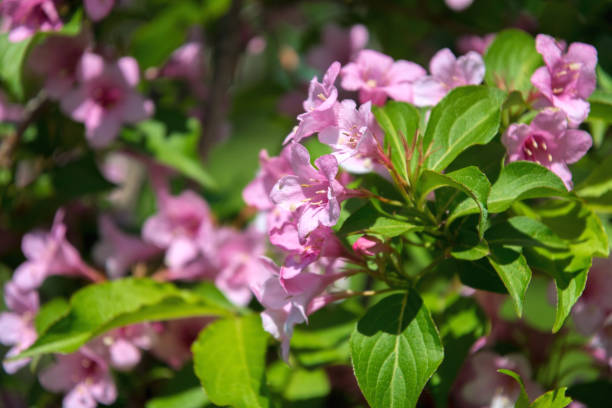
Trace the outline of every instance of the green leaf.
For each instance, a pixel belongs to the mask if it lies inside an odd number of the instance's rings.
[[[115,328],[139,322],[163,320],[205,315],[228,315],[226,310],[211,306],[204,299],[189,292],[180,290],[168,283],[161,283],[146,279],[129,278],[94,285],[90,285],[76,292],[70,299],[70,311],[44,331],[30,348],[23,352],[20,357],[31,356],[47,353],[68,353],[76,351],[79,347],[98,335]]]
[[[192,388],[171,395],[159,397],[149,400],[146,404],[145,408],[202,408],[209,402],[207,395],[200,386]]]
[[[517,90],[522,92],[526,96],[532,87],[531,82],[531,77],[534,71],[543,64],[542,58],[535,48],[535,41],[532,36],[518,29],[510,29],[498,33],[495,39],[488,49],[484,57],[486,69],[485,78],[485,83],[509,91]]]
[[[525,296],[531,277],[531,271],[522,253],[509,247],[499,246],[491,246],[491,255],[487,258],[500,277],[509,293],[518,316],[522,317],[523,305]]]
[[[593,256],[607,257],[609,252],[607,235],[598,216],[579,201],[559,201],[548,203],[536,209],[536,214],[540,216],[540,221],[548,227],[554,233],[569,244],[568,249],[564,251],[552,250],[541,247],[530,248],[525,254],[528,258],[529,264],[549,274],[554,278],[557,289],[557,303],[555,321],[552,331],[559,331],[574,304],[583,292]]]
[[[423,204],[428,194],[432,191],[441,187],[451,187],[466,193],[473,201],[477,207],[480,214],[479,227],[478,225],[479,234],[482,238],[487,218],[487,199],[491,186],[486,176],[476,167],[471,166],[456,171],[445,174],[441,174],[433,171],[427,170],[422,173],[417,184],[417,194],[419,205]],[[446,224],[450,224],[457,216],[452,211]]]
[[[347,235],[367,233],[372,234],[379,235],[384,238],[392,238],[403,234],[410,231],[415,231],[423,228],[405,221],[386,217],[382,215],[369,203],[360,208],[347,218],[338,232],[341,235]]]
[[[602,120],[609,124],[612,123],[612,91],[595,90],[589,99],[590,107],[588,119],[591,120],[595,119]]]
[[[466,261],[458,259],[449,259],[441,266],[450,269],[458,274],[460,281],[464,284],[473,288],[492,292],[506,294],[507,290],[503,282],[500,278],[497,272],[486,259],[480,259],[473,261]]]
[[[204,168],[201,158],[198,152],[198,144],[201,134],[201,128],[197,119],[189,118],[186,123],[187,132],[183,132],[174,131],[167,135],[167,127],[163,122],[155,120],[148,120],[140,123],[135,127],[146,136],[146,143],[148,148],[153,154],[157,160],[174,168],[186,176],[200,183],[203,187],[213,190],[217,188],[215,181]]]
[[[532,408],[563,408],[569,405],[572,401],[572,399],[566,396],[565,393],[567,389],[566,387],[550,391],[549,391],[537,398],[530,406]]]
[[[467,148],[473,145],[485,144],[492,140],[499,128],[501,107],[506,94],[498,89],[483,86],[467,86],[455,88],[445,98],[432,109],[431,114],[424,137],[424,149],[429,155],[425,167],[439,172],[444,169]]]
[[[34,325],[37,333],[40,334],[46,331],[50,326],[69,312],[70,307],[68,301],[63,298],[54,298],[43,305],[39,310],[34,320]]]
[[[473,298],[458,296],[452,302],[445,307],[442,313],[434,318],[439,328],[445,350],[452,350],[452,353],[445,353],[444,360],[430,381],[430,385],[437,407],[446,407],[448,400],[448,394],[469,352],[476,340],[486,333],[486,316]]]
[[[524,247],[538,246],[548,248],[567,249],[568,243],[555,234],[551,229],[541,222],[532,218],[525,216],[517,216],[491,226],[485,233],[485,238],[489,244],[504,245],[512,245]]]
[[[5,84],[7,89],[19,100],[23,100],[24,96],[23,76],[23,66],[30,46],[34,41],[34,36],[19,42],[14,43],[8,40],[8,33],[0,34],[0,80]]]
[[[490,249],[486,240],[481,240],[475,232],[465,229],[461,229],[455,240],[452,247],[451,254],[454,258],[464,260],[478,260],[490,254]]]
[[[329,394],[330,390],[330,386],[329,379],[324,369],[320,368],[313,370],[308,370],[302,369],[292,370],[289,381],[286,385],[283,395],[288,401],[297,401],[323,397]]]
[[[503,168],[498,179],[492,186],[489,194],[488,203],[488,211],[491,213],[498,213],[507,210],[515,201],[532,198],[538,198],[556,196],[562,197],[567,195],[567,190],[561,179],[555,174],[546,168],[536,163],[527,161],[518,161],[510,163]],[[478,208],[472,200],[467,199],[458,205],[454,212],[456,217],[479,212]]]
[[[576,186],[574,190],[577,195],[581,197],[600,197],[603,195],[612,191],[612,156],[606,156],[602,162],[590,173],[588,177],[577,186]]]
[[[421,391],[442,361],[444,354],[438,332],[427,309],[416,292],[410,290],[404,294],[400,294],[388,296],[369,309],[357,325],[351,339],[351,350],[352,362],[359,385],[369,404],[374,408],[415,407]]]
[[[390,101],[383,107],[375,107],[374,112],[376,119],[385,133],[385,149],[390,148],[391,152],[391,160],[400,175],[404,180],[408,180],[408,171],[406,157],[406,147],[411,148],[419,125],[419,113],[412,105],[404,102]]]
[[[224,319],[212,323],[203,330],[192,347],[194,358],[194,369],[211,401],[217,405],[250,408],[269,406],[265,378],[265,357],[268,334],[263,330],[261,320],[257,314],[247,316]]]
[[[529,408],[529,398],[526,392],[524,384],[519,374],[507,369],[499,369],[498,372],[509,376],[516,380],[520,387],[520,391],[519,396],[513,408]]]

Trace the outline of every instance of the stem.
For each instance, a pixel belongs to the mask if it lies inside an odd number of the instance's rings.
[[[101,283],[107,281],[107,279],[105,275],[99,271],[88,265],[84,263],[83,264],[80,269],[81,274],[92,281],[92,282],[97,283]]]
[[[373,296],[386,293],[393,291],[399,291],[403,289],[399,288],[387,288],[380,290],[373,290],[355,291],[349,290],[342,292],[337,292],[332,295],[335,300],[339,300],[348,298],[356,296]]]

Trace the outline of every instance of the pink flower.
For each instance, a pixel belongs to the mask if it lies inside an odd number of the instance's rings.
[[[293,326],[308,321],[308,315],[313,313],[334,299],[330,297],[320,296],[328,286],[337,280],[345,276],[344,274],[322,275],[311,273],[303,273],[292,279],[286,281],[281,285],[278,267],[268,258],[260,258],[260,265],[262,271],[261,278],[257,281],[252,283],[251,289],[265,309],[261,314],[264,329],[282,342],[282,355],[284,360],[288,361],[289,345],[293,332]]]
[[[298,275],[309,265],[323,257],[331,258],[348,257],[347,252],[331,228],[324,226],[319,226],[303,240],[298,239],[297,225],[291,223],[287,223],[279,230],[283,233],[275,237],[273,233],[270,239],[273,244],[275,241],[277,246],[282,247],[279,237],[286,238],[285,248],[289,252],[280,271],[281,279],[281,283]],[[292,243],[293,249],[287,244]]]
[[[158,198],[159,212],[145,221],[142,231],[144,240],[160,248],[166,249],[165,262],[171,269],[181,269],[201,257],[209,257],[213,255],[213,226],[212,219],[208,205],[196,192],[186,190],[177,196],[173,196],[164,191],[158,191]]]
[[[445,0],[446,5],[453,10],[458,12],[467,9],[473,2],[473,0]]]
[[[207,92],[204,83],[205,68],[204,63],[204,53],[203,44],[198,41],[190,41],[174,51],[167,62],[160,70],[160,75],[169,78],[182,79],[186,80],[194,93],[200,98],[205,98]]]
[[[346,64],[356,56],[358,52],[364,48],[368,41],[369,35],[367,28],[360,24],[354,25],[348,29],[344,29],[334,24],[328,24],[323,29],[321,45],[312,48],[308,53],[306,58],[309,65],[323,71],[335,61],[337,61],[341,64]]]
[[[541,112],[535,117],[530,125],[522,124],[511,124],[502,137],[502,142],[507,149],[510,162],[520,160],[533,161],[547,168],[559,176],[564,182],[568,189],[572,188],[572,176],[567,164],[576,162],[585,155],[592,144],[591,136],[586,132],[574,129],[569,129],[565,116],[561,111],[546,110]]]
[[[357,111],[355,102],[351,100],[345,100],[337,107],[337,124],[326,128],[319,133],[319,141],[332,147],[335,152],[332,153],[342,167],[351,173],[367,173],[372,171],[383,172],[384,166],[377,158],[377,145],[382,146],[382,133],[371,111],[371,102],[365,102]]]
[[[245,187],[242,194],[245,202],[261,211],[268,211],[274,207],[274,203],[271,201],[269,196],[275,184],[283,177],[292,173],[290,162],[291,147],[285,147],[278,157],[269,157],[267,151],[262,149],[259,155],[260,165],[260,169],[255,179]]]
[[[298,115],[299,125],[285,138],[284,145],[290,141],[298,142],[303,139],[314,134],[335,123],[335,115],[334,108],[336,104],[338,93],[337,89],[334,85],[336,79],[340,71],[341,65],[336,61],[330,65],[323,78],[323,82],[319,82],[316,76],[311,80],[308,93],[308,98],[302,103],[305,113]]]
[[[45,88],[49,95],[53,98],[59,99],[71,90],[77,80],[77,68],[82,56],[91,43],[91,36],[88,32],[84,32],[75,37],[57,36],[49,37],[41,44],[34,49],[29,57],[28,64],[34,72],[45,79]]]
[[[488,48],[496,37],[496,34],[492,33],[483,36],[469,35],[462,36],[458,38],[457,44],[458,50],[462,53],[467,53],[473,51],[478,53],[484,55]]]
[[[340,213],[340,202],[343,198],[345,191],[344,187],[335,179],[338,172],[338,161],[331,155],[327,155],[317,158],[315,163],[319,170],[314,169],[310,163],[310,156],[307,149],[301,145],[294,143],[291,153],[291,164],[294,175],[285,176],[276,183],[270,195],[272,201],[290,211],[300,210],[298,222],[298,230],[300,239],[304,239],[307,235],[320,225],[331,227],[337,223]]]
[[[218,264],[219,271],[215,278],[215,284],[227,297],[231,301],[237,305],[246,306],[252,298],[249,283],[257,278],[260,272],[259,257],[264,255],[266,248],[264,235],[253,228],[241,231],[225,227],[216,232],[217,248],[215,257]]]
[[[39,308],[39,299],[36,291],[23,292],[14,282],[9,281],[5,284],[4,291],[4,300],[8,308],[12,312],[6,312],[0,313],[0,343],[9,346],[13,346],[6,355],[7,358],[15,356],[25,350],[33,344],[37,337],[37,334],[33,324],[33,320]],[[13,361],[3,361],[4,370],[11,375],[29,363],[31,358],[25,358]]]
[[[126,234],[119,229],[108,215],[100,216],[98,223],[101,239],[94,247],[93,252],[93,257],[99,265],[103,265],[111,278],[118,278],[124,276],[130,267],[138,262],[147,260],[157,255],[161,252],[160,248],[142,241],[139,237]]]
[[[466,369],[459,375],[469,379],[463,384],[456,398],[463,402],[457,406],[474,407],[512,407],[518,398],[520,391],[520,386],[516,380],[507,375],[497,372],[498,369],[509,369],[520,375],[525,385],[529,397],[534,398],[541,393],[540,387],[531,380],[531,367],[526,357],[518,353],[501,356],[489,351],[481,351],[472,356],[468,361]]]
[[[485,72],[484,62],[480,54],[473,51],[469,52],[465,55],[458,58],[447,48],[437,52],[430,61],[430,69],[431,75],[420,78],[414,82],[413,88],[414,96],[414,104],[418,106],[432,106],[438,103],[450,90],[460,86],[480,84],[484,78]]]
[[[30,37],[38,31],[56,31],[61,29],[63,25],[60,19],[56,6],[56,0],[3,0],[0,4],[0,16],[2,21],[0,27],[1,32],[9,32],[9,40],[12,42],[18,42]]]
[[[141,350],[147,350],[151,348],[154,341],[155,335],[154,329],[151,325],[144,323],[140,323],[115,329],[102,336],[102,342],[108,349],[110,364],[115,368],[119,370],[127,371],[131,369],[139,363],[141,358]]]
[[[84,7],[87,14],[93,21],[99,21],[108,15],[114,6],[115,0],[84,0]]]
[[[603,326],[604,322],[612,313],[612,298],[610,295],[612,292],[612,262],[609,257],[608,259],[594,259],[593,264],[588,274],[587,282],[584,291],[572,309],[573,320],[577,330],[582,334],[586,336],[591,336]]]
[[[23,108],[19,105],[10,103],[7,98],[5,94],[0,89],[0,122],[18,122],[22,120],[23,114]]]
[[[390,248],[386,245],[379,239],[372,236],[364,235],[356,240],[352,247],[355,252],[361,255],[366,256],[374,256],[378,253],[383,252],[389,252]]]
[[[193,318],[174,320],[164,323],[164,327],[160,333],[156,336],[153,346],[151,350],[153,354],[176,370],[180,369],[184,364],[192,358],[191,347],[192,343],[196,340],[200,332],[203,328],[215,319],[208,317],[196,317]]]
[[[79,82],[79,86],[62,97],[61,104],[62,110],[68,114],[76,121],[84,122],[86,130],[86,135],[90,144],[95,147],[103,147],[109,144],[117,135],[123,123],[136,123],[150,116],[153,111],[153,105],[151,101],[145,99],[135,91],[140,77],[137,61],[130,57],[123,57],[113,64],[106,63],[101,56],[86,51],[82,57],[77,68],[77,78]]]
[[[66,355],[56,355],[57,361],[39,374],[39,380],[43,387],[54,392],[66,392],[63,402],[63,408],[95,408],[98,403],[109,405],[113,403],[117,396],[117,391],[111,375],[108,363],[102,357],[87,346],[83,346],[79,351]]]
[[[546,102],[564,111],[568,118],[571,127],[575,127],[586,119],[590,109],[589,104],[586,100],[594,90],[596,85],[596,78],[595,69],[597,62],[597,51],[592,45],[576,42],[570,45],[568,51],[564,53],[565,46],[555,41],[552,37],[540,33],[536,38],[536,48],[543,58],[546,65],[537,69],[531,77],[532,84],[540,91]]]
[[[400,101],[413,102],[412,82],[426,74],[425,70],[420,66],[412,62],[401,60],[395,61],[390,57],[374,50],[361,50],[357,56],[356,61],[348,64],[342,68],[342,87],[347,90],[358,91],[361,104],[371,100],[374,105],[382,106],[388,97]]]
[[[52,227],[49,232],[38,231],[30,232],[23,237],[22,244],[22,250],[27,260],[16,269],[12,279],[22,292],[37,289],[49,275],[73,275],[86,274],[87,267],[82,260],[78,252],[66,239],[66,227],[63,222],[64,212],[61,208],[56,213]]]

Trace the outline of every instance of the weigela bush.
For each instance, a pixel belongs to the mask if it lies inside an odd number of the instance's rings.
[[[448,48],[426,51],[430,66],[386,55],[365,23],[346,28],[331,23],[321,28],[321,40],[299,50],[253,23],[258,12],[282,32],[293,14],[267,14],[258,2],[150,2],[31,0],[0,2],[1,29],[0,158],[0,229],[4,309],[0,315],[0,342],[7,347],[0,396],[11,406],[94,406],[201,407],[208,405],[254,407],[309,405],[393,407],[560,407],[606,406],[612,365],[612,283],[608,243],[612,205],[610,143],[605,137],[612,118],[612,80],[599,65],[596,47],[512,28],[483,36],[467,35],[458,39],[459,56]],[[471,1],[447,1],[446,14],[475,8]],[[291,74],[302,91],[288,89]],[[261,85],[244,85],[260,76]]]

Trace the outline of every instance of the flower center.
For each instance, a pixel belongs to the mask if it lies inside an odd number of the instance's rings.
[[[573,62],[561,64],[554,69],[551,82],[553,94],[558,95],[565,94],[569,94],[569,96],[576,96],[577,92],[576,85],[579,77],[582,64],[579,62]]]
[[[101,85],[92,90],[92,98],[96,103],[104,108],[110,108],[114,106],[119,102],[122,97],[122,92],[119,88],[111,86],[105,85]]]
[[[552,155],[544,137],[537,134],[535,134],[528,137],[525,141],[522,148],[523,156],[524,160],[532,161],[545,166],[550,165],[553,161]]]

